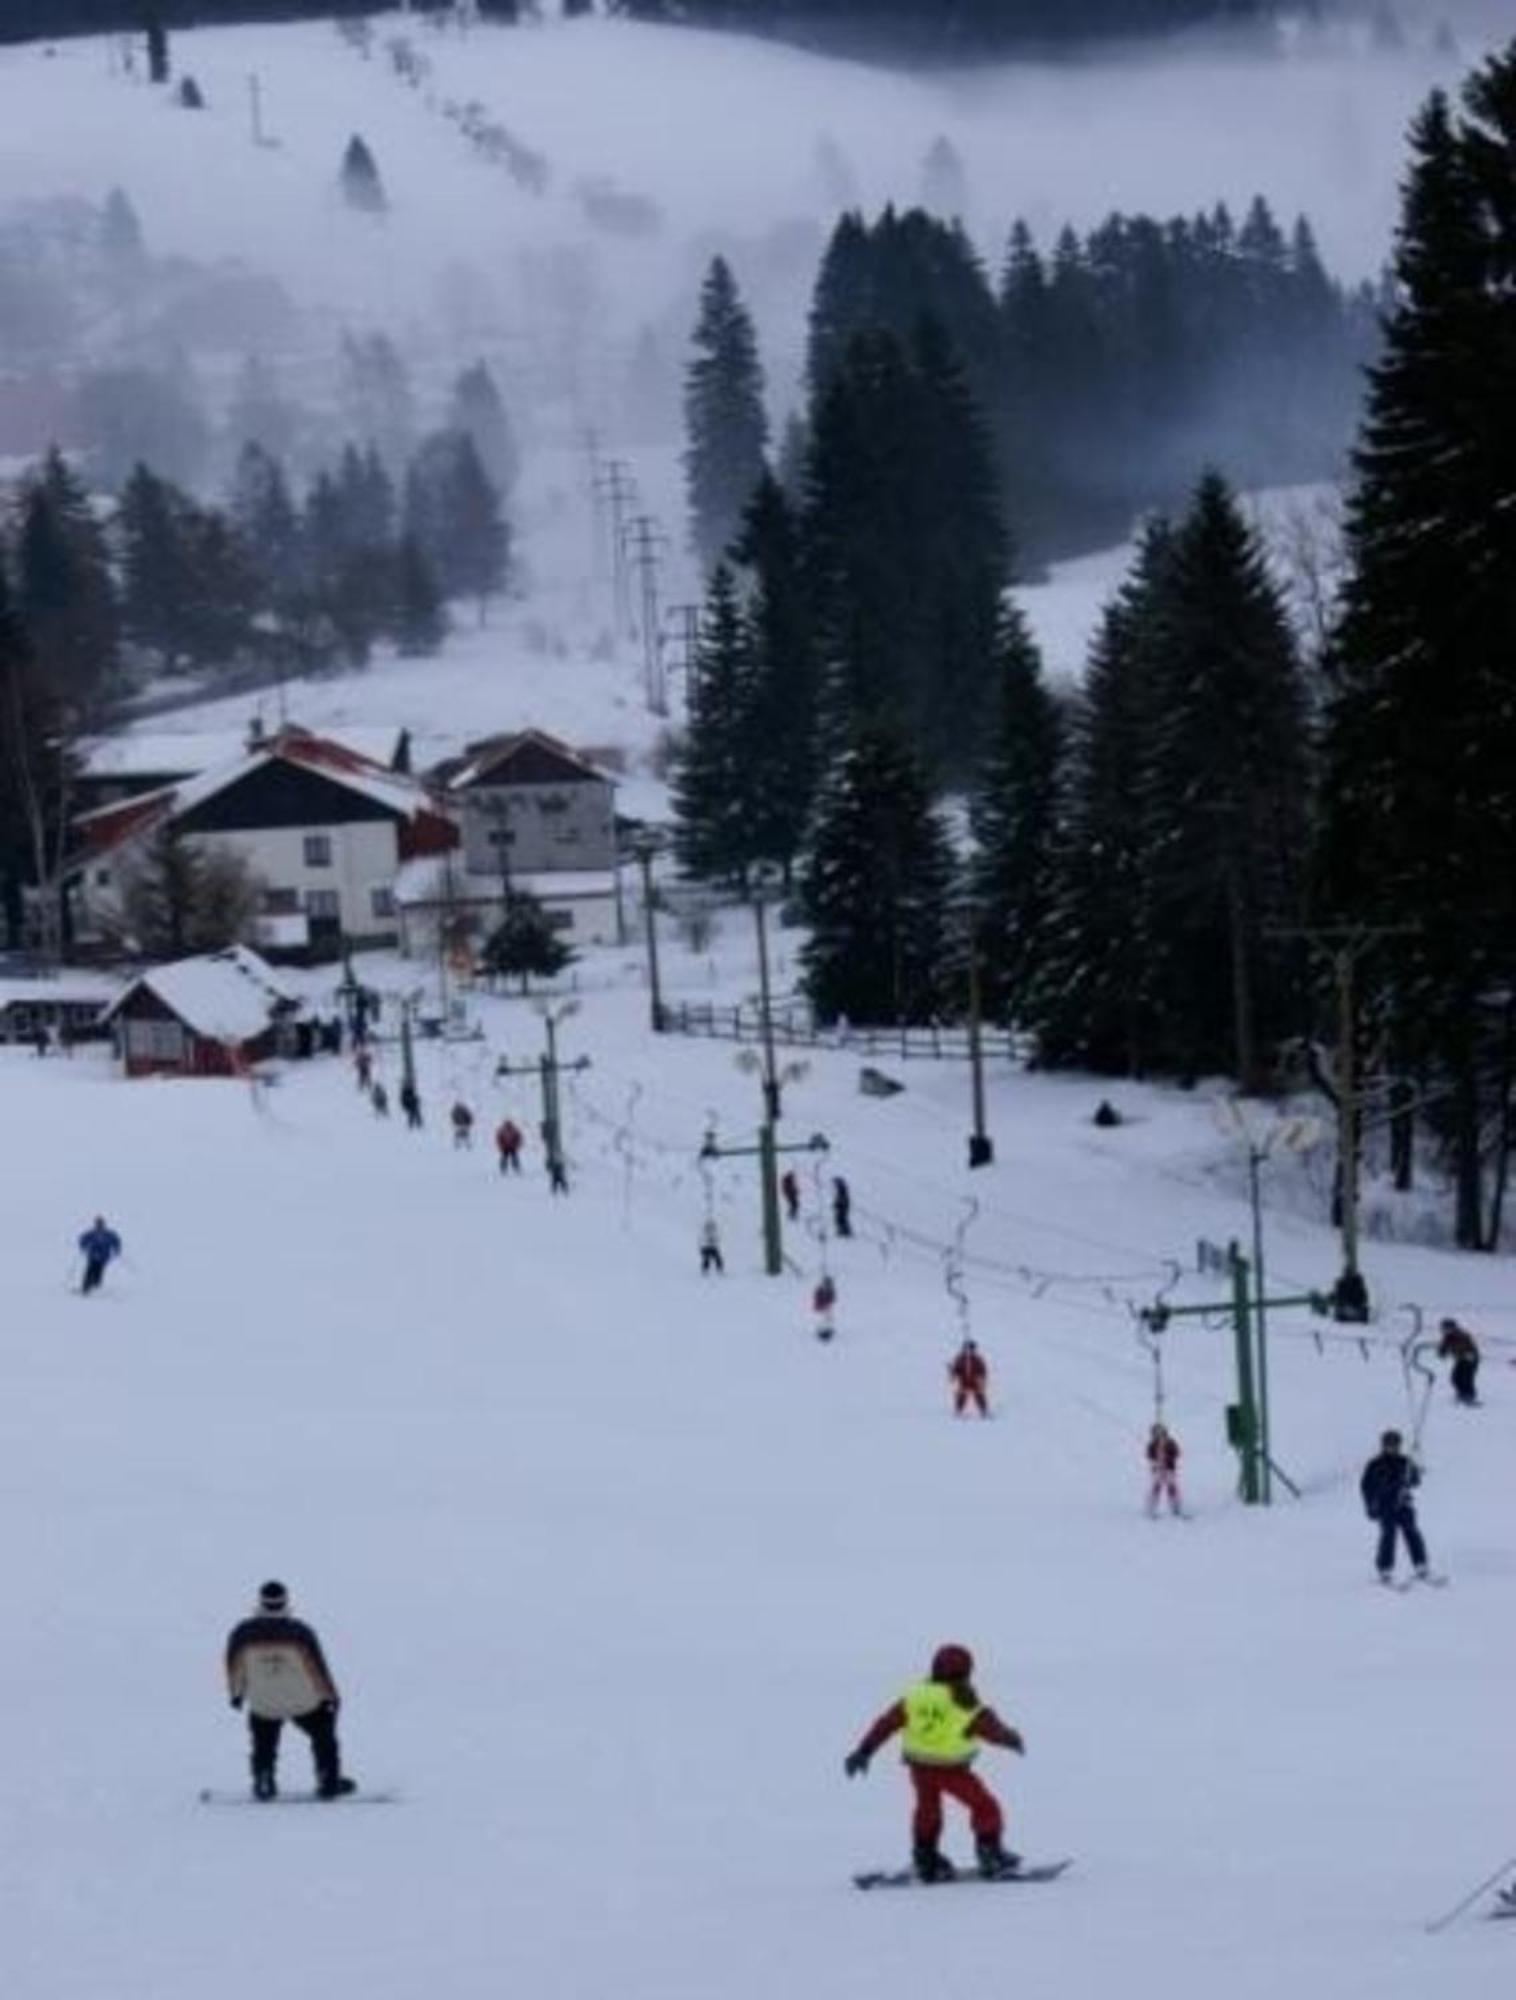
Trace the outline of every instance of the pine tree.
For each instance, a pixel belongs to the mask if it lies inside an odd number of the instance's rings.
[[[1146,807],[1160,683],[1160,609],[1172,544],[1171,530],[1157,519],[1145,528],[1129,575],[1103,614],[1066,728],[1066,751],[1049,907],[1041,929],[1025,1014],[1036,1031],[1040,1056],[1049,1064],[1077,1064],[1103,1073],[1141,1075],[1151,1067],[1155,1038],[1147,884],[1150,846]]]
[[[1057,811],[1060,732],[1057,711],[1043,681],[1040,656],[1020,611],[1012,606],[1004,614],[997,649],[999,675],[998,710],[970,799],[970,824],[978,847],[971,873],[986,1011],[1024,1018],[1052,898]]]
[[[933,1016],[943,995],[947,904],[953,880],[952,854],[921,763],[900,731],[885,718],[855,714],[820,792],[802,885],[810,935],[801,952],[805,990],[820,1020],[863,1024],[923,1021]]]
[[[412,535],[406,534],[400,542],[397,556],[391,633],[402,657],[429,657],[439,650],[448,628],[442,594],[428,559]]]
[[[489,600],[502,589],[507,574],[509,539],[496,491],[484,471],[471,437],[460,431],[440,431],[425,440],[413,460],[406,479],[405,512],[406,532],[418,542],[447,597],[473,597],[482,623]]]
[[[746,592],[745,625],[751,658],[743,728],[745,773],[752,798],[750,838],[754,858],[778,864],[787,883],[804,838],[816,777],[819,707],[818,662],[799,518],[774,475],[766,471],[754,492],[733,549],[733,560],[741,566]]]
[[[258,890],[246,861],[236,852],[183,835],[171,821],[160,824],[125,869],[121,895],[121,911],[138,950],[149,957],[175,959],[194,954],[218,951],[244,940],[257,906]]]
[[[1294,960],[1273,937],[1278,927],[1300,919],[1309,817],[1307,706],[1302,671],[1283,604],[1257,543],[1224,480],[1206,475],[1172,541],[1157,608],[1161,677],[1147,776],[1148,880],[1155,1003],[1162,1028],[1159,1060],[1183,1076],[1228,1070],[1246,1093],[1262,1089],[1271,1048],[1285,1032],[1302,1030],[1289,976]]]
[[[341,347],[339,392],[346,434],[362,447],[375,447],[392,476],[398,476],[410,457],[415,431],[414,403],[407,366],[394,344],[384,333],[365,336],[344,336]]]
[[[754,805],[756,784],[761,781],[751,762],[753,695],[753,651],[732,572],[718,563],[709,583],[689,690],[687,732],[676,763],[672,783],[675,852],[684,871],[696,877],[735,880],[759,853]]]
[[[491,975],[520,978],[520,991],[527,994],[531,978],[553,979],[572,962],[575,954],[562,938],[541,901],[528,893],[513,890],[506,898],[501,921],[486,942],[481,955],[484,966]]]
[[[230,498],[230,517],[262,586],[262,603],[277,610],[290,606],[303,584],[303,550],[299,516],[281,462],[261,445],[248,441],[239,455]]]
[[[69,705],[79,715],[106,693],[119,668],[119,616],[106,546],[87,491],[55,447],[37,472],[23,482],[20,497],[20,526],[17,541],[17,608],[30,639],[39,685],[48,697]]]
[[[355,134],[351,137],[343,157],[340,173],[340,185],[345,200],[350,207],[361,212],[376,215],[385,213],[389,205],[380,174],[371,151],[361,136]]]
[[[152,658],[159,667],[171,671],[184,663],[185,605],[194,583],[187,527],[189,499],[139,461],[123,489],[114,524],[121,579],[120,611],[123,636],[131,645]]]
[[[1381,985],[1368,1004],[1388,1019],[1403,1062],[1430,1082],[1454,1168],[1457,1240],[1466,1247],[1491,1247],[1507,1150],[1497,1148],[1492,1211],[1485,1210],[1485,1130],[1503,1131],[1510,1084],[1509,1034],[1498,998],[1516,987],[1516,708],[1508,693],[1516,638],[1516,431],[1494,415],[1516,409],[1516,209],[1516,42],[1464,84],[1461,117],[1436,93],[1415,122],[1395,260],[1396,283],[1382,360],[1373,368],[1347,523],[1350,565],[1335,653],[1339,685],[1328,729],[1324,874],[1339,916],[1412,930],[1384,941],[1375,959]]]
[[[446,428],[470,438],[485,474],[502,501],[508,501],[519,477],[520,457],[510,420],[489,367],[481,360],[459,374],[453,385]]]
[[[684,397],[686,441],[684,462],[691,517],[691,545],[707,569],[721,559],[737,530],[744,509],[762,473],[768,430],[763,403],[763,376],[752,322],[727,263],[719,257],[713,259],[701,290],[699,314],[693,336],[695,356],[687,371]]]

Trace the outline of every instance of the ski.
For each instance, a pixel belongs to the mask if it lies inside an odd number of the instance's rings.
[[[331,1798],[325,1798],[315,1791],[282,1792],[267,1800],[256,1798],[250,1792],[205,1788],[198,1795],[200,1804],[219,1807],[238,1806],[262,1808],[298,1805],[318,1805],[387,1804],[399,1802],[400,1795],[396,1790],[382,1789],[358,1790]]]
[[[988,1886],[1006,1883],[1041,1883],[1056,1880],[1073,1864],[1071,1858],[1051,1863],[1026,1865],[994,1875],[982,1875],[975,1869],[956,1870],[953,1874],[931,1882],[923,1882],[911,1868],[866,1871],[853,1875],[854,1885],[861,1890],[884,1888],[935,1888],[960,1883],[977,1883]]]

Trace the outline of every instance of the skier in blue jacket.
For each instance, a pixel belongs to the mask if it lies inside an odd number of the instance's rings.
[[[120,1236],[108,1227],[103,1217],[97,1216],[92,1226],[78,1238],[78,1247],[85,1260],[80,1289],[86,1296],[99,1287],[107,1267],[123,1250]]]

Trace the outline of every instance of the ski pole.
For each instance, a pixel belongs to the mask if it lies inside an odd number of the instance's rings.
[[[1438,1933],[1447,1927],[1471,1905],[1477,1898],[1491,1888],[1506,1873],[1516,1867],[1516,1857],[1503,1863],[1442,1916],[1425,1924],[1424,1929],[1429,1933]]]

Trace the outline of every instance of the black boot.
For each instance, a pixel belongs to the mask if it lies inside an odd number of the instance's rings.
[[[918,1879],[927,1884],[954,1879],[955,1873],[952,1865],[940,1852],[935,1841],[918,1841],[913,1845],[913,1865]]]
[[[274,1771],[268,1768],[255,1768],[252,1777],[252,1789],[254,1798],[261,1801],[269,1801],[277,1798],[277,1786]]]
[[[980,1874],[989,1879],[1015,1872],[1020,1867],[1021,1857],[1004,1849],[1000,1837],[996,1836],[980,1836],[976,1838],[976,1861]]]
[[[317,1788],[317,1796],[323,1800],[332,1800],[353,1794],[357,1788],[356,1782],[350,1778],[332,1774],[322,1776]]]

